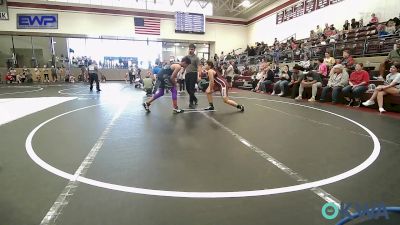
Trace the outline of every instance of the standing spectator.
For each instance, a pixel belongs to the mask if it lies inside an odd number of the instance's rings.
[[[327,86],[322,89],[321,98],[320,96],[320,101],[323,102],[325,101],[325,98],[329,90],[332,90],[332,102],[337,104],[339,95],[343,87],[347,86],[348,84],[349,76],[345,68],[341,65],[335,65],[333,68],[333,73],[330,77]]]
[[[384,84],[385,85],[379,85],[375,90],[373,94],[370,99],[363,103],[364,106],[370,106],[375,104],[375,98],[378,102],[379,110],[380,114],[387,111],[383,108],[383,97],[388,94],[392,95],[396,95],[400,94],[400,64],[396,64],[390,67],[390,74],[386,76],[386,80]]]
[[[307,73],[301,83],[300,82],[299,94],[296,100],[301,100],[304,89],[305,88],[312,88],[312,97],[307,101],[314,102],[315,102],[315,98],[319,87],[322,87],[322,80],[319,74],[312,72],[308,73]]]
[[[291,73],[289,70],[289,66],[287,65],[285,65],[279,74],[279,81],[277,81],[274,85],[274,90],[271,95],[275,95],[278,92],[280,92],[278,96],[284,96],[288,85],[290,81],[291,77]]]
[[[195,87],[198,79],[201,77],[202,67],[199,59],[195,53],[196,47],[194,44],[190,44],[189,47],[189,54],[186,56],[189,58],[191,63],[186,67],[186,76],[185,74],[186,89],[190,97],[189,98],[189,108],[194,108],[198,101],[195,95]],[[221,57],[223,57],[223,52],[221,52]]]
[[[47,69],[47,65],[44,65],[43,70],[44,78],[44,82],[50,83],[49,76],[50,72],[48,68]]]
[[[359,27],[360,23],[358,22],[353,18],[351,21],[351,29],[357,29]]]
[[[362,63],[358,63],[357,65],[356,63],[355,71],[350,75],[349,82],[349,86],[343,88],[342,92],[345,99],[347,101],[347,105],[350,106],[359,107],[361,103],[360,100],[361,95],[367,90],[368,90],[369,78],[369,73],[364,70],[363,69],[363,65]],[[350,98],[350,95],[352,95],[352,98]]]
[[[184,93],[185,89],[185,72],[184,68],[181,68],[181,69],[178,74],[177,76],[179,87],[179,93],[182,94]]]
[[[220,55],[220,62],[224,61],[225,57],[223,50]]]
[[[96,88],[97,92],[98,92],[102,91],[100,89],[99,78],[98,76],[99,72],[97,64],[93,59],[90,63],[90,65],[88,67],[89,78],[90,86],[90,91],[94,90],[93,89],[93,82],[96,82]]]
[[[293,68],[293,74],[292,72],[291,82],[287,85],[292,87],[292,92],[291,96],[293,99],[297,96],[299,92],[299,88],[301,83],[304,78],[304,75],[302,71],[302,67],[296,64]]]
[[[343,30],[346,31],[350,30],[350,26],[351,26],[348,20],[346,20],[343,26]]]
[[[348,69],[353,69],[355,62],[351,55],[350,56],[349,50],[344,50],[343,53],[343,57],[341,61],[341,64],[345,66]]]
[[[389,69],[391,65],[396,63],[400,63],[400,51],[399,44],[395,44],[394,47],[394,48],[388,55],[384,63],[380,64],[379,71],[379,76],[383,78],[385,71],[385,70]]]
[[[219,58],[217,54],[215,53],[214,57],[214,61],[216,65],[218,64],[219,60]]]
[[[40,84],[41,80],[41,72],[38,66],[36,66],[36,68],[34,70],[35,76],[35,78]]]
[[[331,56],[329,52],[325,52],[325,57],[323,63],[330,67],[331,67],[336,64],[334,63],[336,62],[334,58],[332,57]]]
[[[57,70],[54,65],[51,67],[51,74],[53,82],[57,82]]]
[[[370,22],[366,25],[369,26],[370,26],[378,24],[379,22],[378,17],[374,14],[376,13],[372,13],[371,16]]]
[[[131,84],[133,84],[134,76],[134,70],[133,65],[131,65],[128,70],[129,82]]]

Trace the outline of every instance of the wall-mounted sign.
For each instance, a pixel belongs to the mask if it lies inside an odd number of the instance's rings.
[[[8,10],[7,4],[7,0],[0,0],[0,20],[7,20],[9,19]]]
[[[58,29],[58,14],[17,14],[17,29]]]

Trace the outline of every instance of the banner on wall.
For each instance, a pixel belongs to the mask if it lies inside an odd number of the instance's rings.
[[[17,14],[17,29],[58,29],[58,14]]]
[[[345,0],[304,0],[298,2],[294,5],[288,7],[278,12],[277,13],[276,24],[279,24],[290,20],[312,12],[316,10],[318,10],[343,1]]]
[[[8,9],[7,4],[7,0],[0,0],[0,20],[9,20]]]

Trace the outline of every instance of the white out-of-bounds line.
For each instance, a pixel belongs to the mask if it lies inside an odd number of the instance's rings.
[[[254,145],[250,142],[235,132],[218,121],[214,118],[210,116],[205,113],[202,113],[204,116],[223,129],[229,133],[233,136],[244,145],[278,168],[290,177],[300,183],[307,183],[310,181],[301,175],[285,165],[258,147]],[[317,187],[309,189],[313,192],[327,202],[334,204],[340,208],[340,203],[341,201],[321,188]]]
[[[103,145],[106,139],[112,128],[115,124],[115,122],[121,115],[129,103],[127,102],[122,105],[113,117],[111,121],[105,129],[81,164],[74,174],[70,179],[68,183],[51,207],[39,225],[47,225],[56,224],[56,221],[59,215],[61,215],[63,208],[69,203],[69,199],[72,197],[78,186],[79,182],[77,179],[80,176],[84,176],[90,167],[99,151]]]

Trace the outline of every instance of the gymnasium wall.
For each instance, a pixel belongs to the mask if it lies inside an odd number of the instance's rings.
[[[134,37],[141,40],[145,40],[148,36],[134,35],[134,27],[133,16],[101,14],[65,11],[61,11],[38,9],[16,8],[9,7],[10,20],[6,21],[0,21],[0,31],[38,32],[71,34],[75,34],[79,35],[83,34],[95,36],[113,36]],[[206,22],[206,31],[204,35],[186,34],[175,33],[175,23],[173,19],[161,19],[161,35],[149,37],[153,39],[172,40],[203,41],[215,43],[212,49],[217,52],[226,51],[242,47],[247,42],[246,37],[247,27],[244,25],[239,25],[216,23]],[[16,13],[58,13],[59,19],[59,29],[55,30],[16,30]]]
[[[308,37],[310,30],[315,29],[316,25],[324,27],[325,23],[334,24],[337,29],[342,29],[345,20],[348,19],[350,21],[353,17],[357,20],[363,18],[365,25],[370,19],[371,12],[375,12],[380,20],[384,21],[394,17],[399,16],[399,0],[344,0],[344,1],[313,12],[291,20],[278,25],[276,23],[276,13],[264,18],[249,25],[248,30],[248,35],[247,39],[249,44],[252,44],[263,41],[271,45],[276,36],[280,41],[296,33],[296,39],[302,39]],[[264,10],[267,11],[283,3],[288,2],[287,0],[279,1]]]

